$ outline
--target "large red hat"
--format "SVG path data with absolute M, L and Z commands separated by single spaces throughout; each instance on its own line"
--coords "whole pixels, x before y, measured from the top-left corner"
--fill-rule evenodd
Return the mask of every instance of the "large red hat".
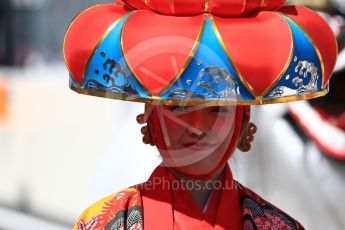
M 284 102 L 312 98 L 324 95 L 328 92 L 328 83 L 336 61 L 337 47 L 333 33 L 325 21 L 317 13 L 304 7 L 284 6 L 284 0 L 192 0 L 188 1 L 180 0 L 169 1 L 151 0 L 123 0 L 115 3 L 96 5 L 82 12 L 71 24 L 67 31 L 64 46 L 65 59 L 71 76 L 70 87 L 80 93 L 110 98 L 146 102 L 154 102 L 166 104 L 193 104 L 206 103 L 219 105 L 226 104 L 238 104 L 245 105 Z

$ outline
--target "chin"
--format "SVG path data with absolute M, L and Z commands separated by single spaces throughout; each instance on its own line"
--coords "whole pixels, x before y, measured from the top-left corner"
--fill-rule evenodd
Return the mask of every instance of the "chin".
M 186 165 L 187 161 L 188 162 L 186 158 L 183 159 L 184 162 L 180 162 L 176 156 L 166 161 L 165 161 L 168 166 L 170 165 L 171 167 L 180 173 L 187 175 L 194 176 L 206 176 L 213 172 L 217 167 L 225 161 L 225 164 L 228 159 L 224 160 L 223 161 L 224 155 L 226 153 L 224 150 L 220 149 L 214 149 L 211 154 L 208 150 L 206 155 L 202 154 L 185 154 L 188 155 L 195 160 L 191 161 L 188 161 L 191 163 Z M 199 158 L 200 160 L 197 159 Z M 180 164 L 183 163 L 185 164 Z
M 198 162 L 190 165 L 173 168 L 176 170 L 181 173 L 188 175 L 202 176 L 211 173 L 217 166 L 217 164 L 210 164 L 210 162 L 206 159 L 203 160 Z

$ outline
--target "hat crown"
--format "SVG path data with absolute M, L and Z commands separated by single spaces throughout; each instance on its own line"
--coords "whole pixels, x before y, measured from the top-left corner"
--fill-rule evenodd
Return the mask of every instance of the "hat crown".
M 274 10 L 284 5 L 285 0 L 187 0 L 169 0 L 165 1 L 157 0 L 119 0 L 135 9 L 149 9 L 154 11 L 160 14 L 166 15 L 179 16 L 193 16 L 198 14 L 207 13 L 211 13 L 214 15 L 222 17 L 240 17 L 245 16 L 251 13 L 262 10 Z

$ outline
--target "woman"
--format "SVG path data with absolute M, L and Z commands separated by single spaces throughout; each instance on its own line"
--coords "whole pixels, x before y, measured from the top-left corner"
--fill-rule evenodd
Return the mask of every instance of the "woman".
M 227 161 L 236 147 L 248 150 L 256 129 L 254 125 L 249 125 L 249 107 L 235 106 L 193 106 L 187 107 L 147 105 L 145 115 L 138 115 L 138 121 L 142 124 L 147 116 L 148 127 L 142 129 L 144 142 L 148 144 L 156 144 L 163 159 L 162 163 L 152 174 L 147 182 L 122 191 L 105 198 L 88 209 L 81 216 L 74 229 L 163 229 L 242 229 L 249 229 L 269 227 L 281 229 L 287 228 L 302 229 L 301 225 L 290 217 L 249 190 L 233 180 Z
M 124 190 L 99 201 L 84 212 L 75 225 L 75 229 L 270 229 L 304 229 L 299 223 L 234 180 L 227 162 L 237 145 L 241 151 L 249 151 L 256 127 L 249 123 L 250 115 L 249 105 L 293 101 L 321 96 L 328 91 L 328 82 L 336 60 L 336 45 L 333 34 L 321 17 L 306 8 L 294 7 L 283 7 L 284 1 L 205 1 L 201 0 L 187 1 L 153 1 L 127 0 L 115 3 L 96 6 L 85 11 L 74 20 L 66 34 L 64 49 L 65 59 L 70 72 L 70 88 L 80 93 L 109 98 L 145 102 L 145 114 L 138 116 L 138 123 L 148 123 L 142 130 L 144 143 L 156 145 L 163 159 L 162 163 L 153 173 L 147 182 Z

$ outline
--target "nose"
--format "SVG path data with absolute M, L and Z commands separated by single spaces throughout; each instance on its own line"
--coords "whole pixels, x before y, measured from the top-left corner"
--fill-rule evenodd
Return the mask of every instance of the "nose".
M 200 140 L 204 138 L 207 134 L 205 132 L 197 133 L 192 131 L 194 130 L 189 130 L 191 129 L 187 130 L 188 135 L 193 138 L 195 139 L 199 139 Z
M 206 135 L 209 128 L 208 126 L 207 128 L 207 122 L 205 122 L 205 117 L 202 110 L 196 110 L 191 113 L 191 117 L 189 123 L 191 127 L 187 129 L 187 132 L 191 137 L 201 139 Z

